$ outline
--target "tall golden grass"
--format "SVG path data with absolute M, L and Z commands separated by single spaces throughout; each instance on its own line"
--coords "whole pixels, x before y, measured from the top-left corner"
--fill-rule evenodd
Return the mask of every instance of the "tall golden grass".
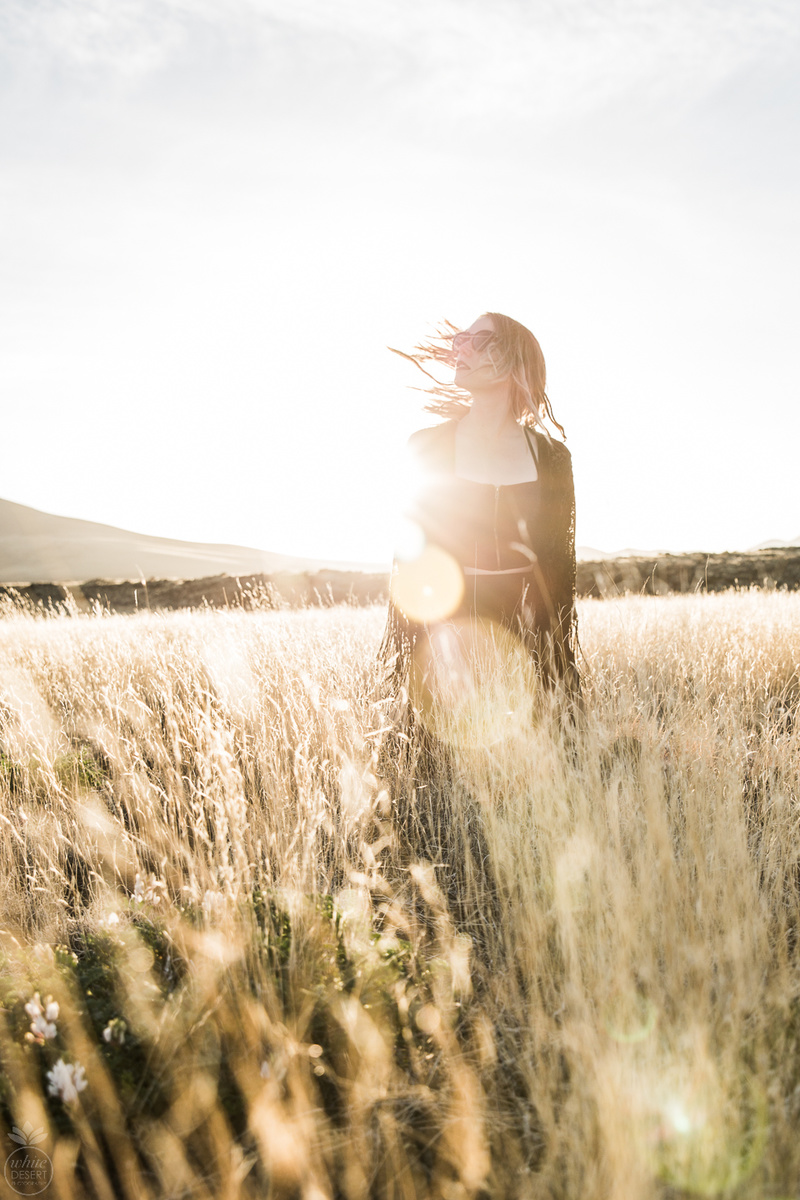
M 375 653 L 384 617 L 381 609 L 43 618 L 9 609 L 0 623 L 0 763 L 2 1158 L 13 1151 L 12 1130 L 43 1130 L 55 1197 L 555 1198 L 796 1195 L 800 1182 L 800 972 L 797 941 L 800 912 L 800 595 L 753 592 L 706 596 L 585 602 L 581 609 L 585 712 L 572 721 L 500 641 L 501 671 L 484 663 L 450 682 L 410 725 L 376 687 Z M 71 1093 L 59 1080 L 80 1066 L 87 1086 Z M 35 995 L 55 1020 L 36 1019 Z

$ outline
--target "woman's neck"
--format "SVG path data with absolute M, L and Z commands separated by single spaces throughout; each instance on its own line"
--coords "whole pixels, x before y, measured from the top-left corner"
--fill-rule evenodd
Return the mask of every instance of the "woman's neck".
M 473 393 L 473 399 L 468 412 L 462 421 L 473 435 L 495 439 L 514 435 L 518 429 L 518 423 L 514 417 L 511 408 L 510 396 L 506 388 L 505 393 L 482 391 Z

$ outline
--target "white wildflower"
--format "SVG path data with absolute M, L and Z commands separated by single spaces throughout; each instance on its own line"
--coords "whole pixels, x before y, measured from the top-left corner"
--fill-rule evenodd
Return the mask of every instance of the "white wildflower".
M 114 1041 L 124 1046 L 127 1029 L 127 1024 L 124 1019 L 118 1018 L 112 1018 L 104 1028 L 102 1036 L 107 1043 Z
M 262 1079 L 280 1083 L 286 1076 L 290 1058 L 294 1056 L 297 1047 L 288 1050 L 284 1047 L 271 1051 L 271 1058 L 261 1061 L 260 1074 Z
M 114 911 L 110 911 L 107 916 L 105 923 L 109 926 L 115 926 L 119 924 L 119 915 Z
M 60 1057 L 55 1066 L 47 1073 L 48 1093 L 53 1096 L 58 1096 L 65 1104 L 77 1100 L 79 1092 L 85 1089 L 87 1085 L 84 1068 L 79 1064 L 67 1064 Z
M 148 903 L 158 907 L 166 897 L 166 884 L 151 874 L 149 881 L 145 882 L 138 871 L 135 876 L 135 881 L 132 898 L 137 904 Z
M 26 1036 L 27 1040 L 43 1044 L 45 1040 L 55 1038 L 57 1033 L 56 1021 L 59 1015 L 59 1005 L 49 995 L 46 999 L 43 1006 L 38 991 L 25 1006 L 26 1013 L 32 1018 L 30 1032 Z

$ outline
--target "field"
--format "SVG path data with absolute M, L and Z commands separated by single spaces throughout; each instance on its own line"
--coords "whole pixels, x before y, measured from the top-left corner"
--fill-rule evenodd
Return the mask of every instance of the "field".
M 409 727 L 402 702 L 381 694 L 373 664 L 385 614 L 381 608 L 41 617 L 8 609 L 0 623 L 0 922 L 0 1136 L 13 1194 L 34 1194 L 22 1175 L 26 1146 L 52 1197 L 365 1198 L 640 1200 L 698 1195 L 778 1200 L 800 1190 L 800 728 L 800 594 L 756 590 L 711 595 L 585 600 L 580 608 L 585 710 L 570 719 L 501 641 L 499 672 L 490 660 L 447 678 L 446 705 L 429 704 Z

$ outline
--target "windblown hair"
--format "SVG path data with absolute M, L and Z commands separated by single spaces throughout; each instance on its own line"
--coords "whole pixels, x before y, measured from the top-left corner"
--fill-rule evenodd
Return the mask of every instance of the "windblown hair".
M 510 378 L 512 411 L 516 420 L 523 424 L 540 427 L 547 434 L 544 423 L 546 419 L 566 438 L 564 428 L 555 418 L 546 390 L 546 371 L 544 357 L 538 340 L 524 325 L 503 314 L 491 312 L 482 315 L 492 320 L 496 336 L 487 353 L 499 376 Z M 455 357 L 452 346 L 452 337 L 460 328 L 446 320 L 430 338 L 415 346 L 411 354 L 395 351 L 411 361 L 431 379 L 435 386 L 424 389 L 433 398 L 425 407 L 426 411 L 448 418 L 464 416 L 472 403 L 469 393 L 452 383 L 440 382 L 425 368 L 424 363 L 439 363 L 450 368 L 454 367 Z

